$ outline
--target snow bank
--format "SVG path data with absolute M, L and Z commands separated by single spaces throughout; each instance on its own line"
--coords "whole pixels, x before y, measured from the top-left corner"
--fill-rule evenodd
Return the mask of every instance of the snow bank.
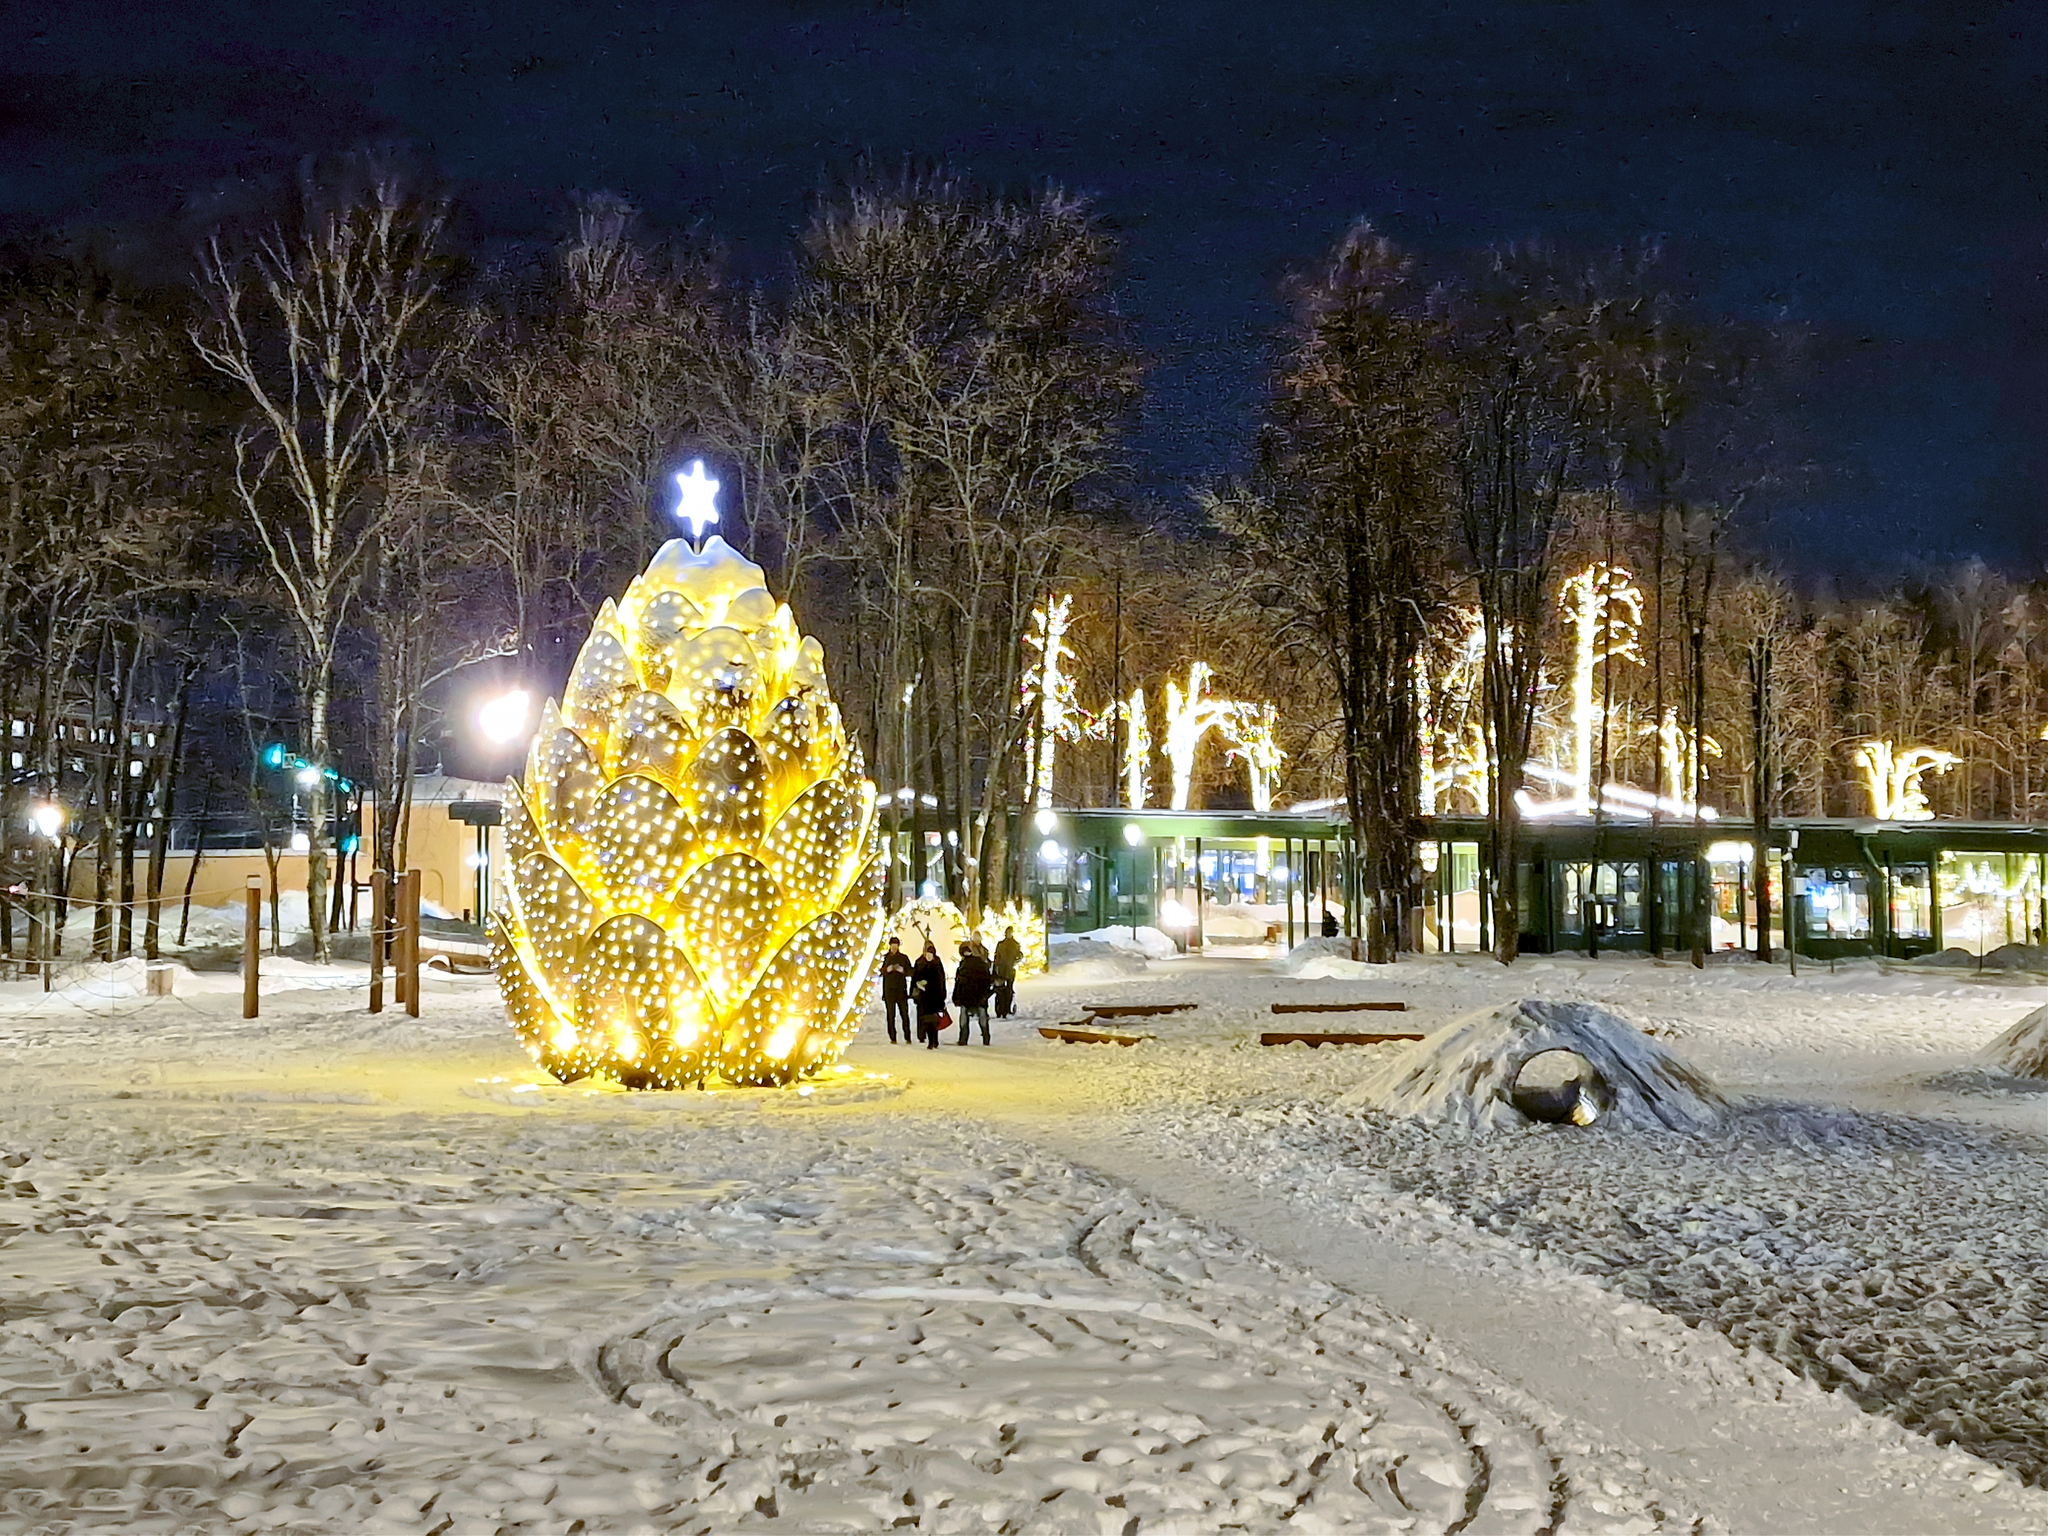
M 2029 1013 L 1984 1048 L 1984 1056 L 2000 1069 L 2014 1076 L 2048 1079 L 2048 1005 Z
M 191 908 L 185 943 L 194 948 L 225 944 L 241 944 L 244 929 L 245 909 L 243 900 L 239 898 L 214 906 L 196 905 Z M 285 889 L 278 894 L 278 927 L 288 943 L 311 928 L 305 891 Z M 167 899 L 162 920 L 166 945 L 179 931 L 180 914 L 176 904 Z M 266 887 L 260 911 L 266 949 L 271 935 L 271 901 Z M 422 917 L 445 919 L 456 916 L 434 902 L 421 899 Z M 358 920 L 366 926 L 369 920 L 367 894 L 359 909 Z
M 1327 937 L 1317 936 L 1298 943 L 1281 961 L 1279 967 L 1282 973 L 1305 979 L 1356 979 L 1386 975 L 1387 967 L 1352 958 L 1352 939 L 1343 936 Z
M 1063 980 L 1077 981 L 1118 979 L 1144 973 L 1149 967 L 1143 954 L 1083 936 L 1067 937 L 1054 936 L 1048 950 L 1049 968 Z
M 1983 958 L 1982 965 L 1985 970 L 2007 970 L 2048 971 L 2048 947 L 2019 943 L 2010 943 L 1991 950 Z
M 1263 942 L 1270 927 L 1270 921 L 1258 911 L 1246 905 L 1205 905 L 1202 914 L 1204 940 L 1212 941 L 1230 939 Z
M 1055 934 L 1049 936 L 1049 945 L 1057 949 L 1083 943 L 1091 943 L 1155 959 L 1171 958 L 1179 953 L 1179 948 L 1171 937 L 1156 927 L 1146 926 L 1115 925 L 1079 934 Z M 1061 963 L 1056 957 L 1051 963 L 1057 965 Z
M 1339 1101 L 1409 1118 L 1481 1130 L 1523 1125 L 1536 1118 L 1602 1122 L 1635 1129 L 1701 1130 L 1718 1125 L 1726 1102 L 1703 1075 L 1646 1037 L 1624 1018 L 1596 1004 L 1526 999 L 1459 1018 L 1411 1047 Z M 1526 1063 L 1551 1051 L 1575 1053 L 1593 1075 L 1559 1083 L 1547 1092 L 1518 1079 Z

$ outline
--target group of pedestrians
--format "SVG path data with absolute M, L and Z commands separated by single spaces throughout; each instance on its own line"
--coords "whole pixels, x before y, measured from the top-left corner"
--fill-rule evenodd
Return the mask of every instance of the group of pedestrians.
M 902 1021 L 902 1043 L 913 1043 L 911 1020 L 916 1017 L 916 1040 L 937 1050 L 942 1032 L 953 1022 L 947 1010 L 947 975 L 935 943 L 928 938 L 915 963 L 902 948 L 899 938 L 891 935 L 879 968 L 890 1043 L 898 1042 L 897 1024 Z M 963 939 L 953 981 L 952 1002 L 960 1009 L 958 1045 L 969 1044 L 972 1027 L 978 1023 L 983 1045 L 991 1044 L 990 1004 L 998 1017 L 1008 1017 L 1013 1010 L 1017 968 L 1024 952 L 1012 929 L 1007 927 L 992 956 L 977 938 Z

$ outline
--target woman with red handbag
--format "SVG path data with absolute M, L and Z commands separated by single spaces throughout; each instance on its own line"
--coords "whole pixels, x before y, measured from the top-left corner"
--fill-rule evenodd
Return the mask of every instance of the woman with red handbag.
M 931 1049 L 938 1049 L 940 1032 L 952 1023 L 945 1009 L 947 990 L 946 974 L 934 942 L 928 939 L 912 972 L 911 997 L 917 1013 L 919 1038 Z

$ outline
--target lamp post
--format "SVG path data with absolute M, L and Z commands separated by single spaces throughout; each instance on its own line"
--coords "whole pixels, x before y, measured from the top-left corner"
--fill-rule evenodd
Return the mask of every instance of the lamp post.
M 535 726 L 532 693 L 524 688 L 512 688 L 483 700 L 472 713 L 477 733 L 496 750 L 493 757 L 507 757 L 530 740 Z M 474 872 L 476 921 L 481 928 L 487 923 L 490 895 L 489 877 L 490 859 L 488 828 L 499 820 L 495 817 L 488 821 L 479 818 L 475 822 L 476 847 L 466 860 Z

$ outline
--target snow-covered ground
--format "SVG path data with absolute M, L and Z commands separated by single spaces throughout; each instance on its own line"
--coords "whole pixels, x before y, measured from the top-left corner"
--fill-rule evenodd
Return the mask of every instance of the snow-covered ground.
M 421 1019 L 361 1011 L 361 968 L 278 962 L 261 1020 L 243 1022 L 233 977 L 181 972 L 177 997 L 143 998 L 137 967 L 0 993 L 0 1531 L 529 1531 L 2036 1530 L 2048 1525 L 2045 1363 L 2048 1096 L 1980 1070 L 1973 1053 L 2048 995 L 2027 981 L 1849 966 L 1791 978 L 1751 967 L 1449 957 L 1373 970 L 1309 946 L 1290 963 L 1097 957 L 1024 984 L 1025 1019 L 997 1024 L 997 1045 L 930 1052 L 867 1037 L 813 1093 L 627 1094 L 545 1084 L 514 1047 L 488 980 L 430 975 Z M 1731 1097 L 1727 1123 L 1699 1134 L 1565 1126 L 1454 1134 L 1338 1102 L 1395 1049 L 1261 1048 L 1274 1000 L 1406 1000 L 1369 1026 L 1425 1029 L 1524 996 L 1597 1002 L 1634 1019 Z M 1136 1027 L 1156 1037 L 1132 1049 L 1052 1045 L 1033 1030 L 1098 1002 L 1196 1002 Z

